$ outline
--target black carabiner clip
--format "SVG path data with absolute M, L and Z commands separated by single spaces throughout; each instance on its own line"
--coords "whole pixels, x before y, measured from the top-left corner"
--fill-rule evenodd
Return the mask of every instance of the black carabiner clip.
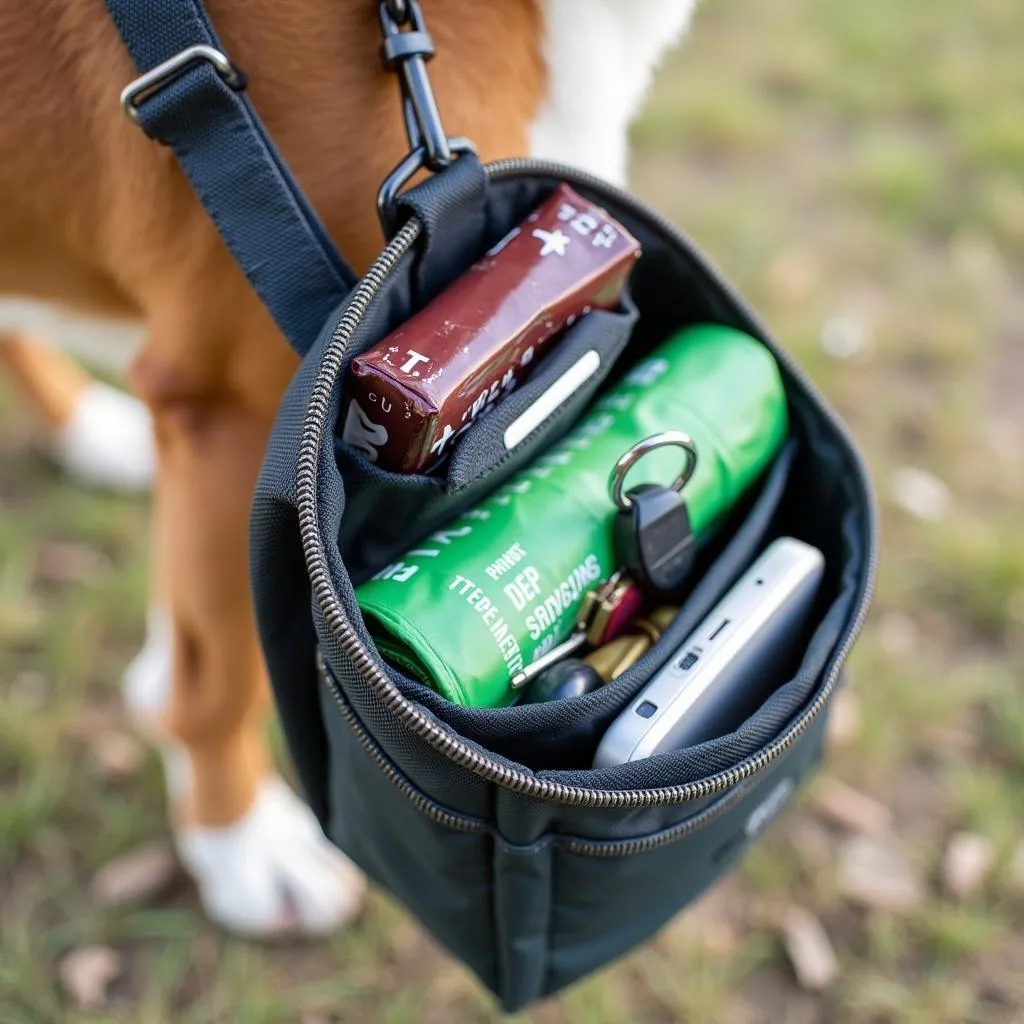
M 460 154 L 476 152 L 475 147 L 465 138 L 449 138 L 444 128 L 426 68 L 426 62 L 434 56 L 435 48 L 417 0 L 382 0 L 379 10 L 383 38 L 381 54 L 384 67 L 398 74 L 402 98 L 403 116 L 411 151 L 383 182 L 378 194 L 378 214 L 386 236 L 390 237 L 391 211 L 401 189 L 421 168 L 437 172 L 444 169 Z

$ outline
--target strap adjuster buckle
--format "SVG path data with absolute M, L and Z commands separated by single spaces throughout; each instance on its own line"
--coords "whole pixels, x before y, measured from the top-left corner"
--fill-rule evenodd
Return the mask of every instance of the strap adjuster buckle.
M 120 101 L 125 114 L 135 125 L 140 125 L 139 104 L 161 90 L 174 78 L 193 65 L 204 61 L 212 65 L 223 81 L 232 89 L 240 91 L 246 87 L 246 76 L 224 53 L 209 45 L 199 44 L 182 50 L 129 83 L 122 91 Z

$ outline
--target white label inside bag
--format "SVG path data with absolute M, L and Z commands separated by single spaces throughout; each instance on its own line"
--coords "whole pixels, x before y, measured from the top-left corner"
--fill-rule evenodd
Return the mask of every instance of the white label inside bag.
M 582 356 L 567 370 L 532 404 L 515 420 L 504 431 L 504 444 L 507 451 L 517 446 L 548 418 L 590 378 L 597 372 L 601 364 L 600 354 L 595 350 L 590 350 Z

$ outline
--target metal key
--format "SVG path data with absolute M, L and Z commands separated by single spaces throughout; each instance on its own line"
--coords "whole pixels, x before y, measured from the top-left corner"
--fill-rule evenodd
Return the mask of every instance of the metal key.
M 550 667 L 575 654 L 587 645 L 586 631 L 577 629 L 564 641 L 526 666 L 510 680 L 510 688 L 515 691 L 520 690 L 539 676 Z
M 685 502 L 680 493 L 692 476 L 697 464 L 696 447 L 688 435 L 677 431 L 667 431 L 648 438 L 633 446 L 617 463 L 610 479 L 612 498 L 620 512 L 614 524 L 614 536 L 621 564 L 648 589 L 660 594 L 673 593 L 683 582 L 693 562 L 694 538 Z M 626 475 L 643 456 L 656 449 L 665 446 L 680 446 L 686 453 L 686 463 L 682 472 L 670 486 L 644 483 L 623 494 L 623 483 Z
M 676 606 L 662 606 L 655 609 L 648 615 L 635 621 L 629 632 L 599 647 L 584 658 L 583 663 L 592 668 L 607 682 L 613 681 L 634 665 L 658 641 L 674 620 L 679 610 Z
M 628 574 L 619 571 L 603 584 L 586 594 L 577 619 L 577 629 L 585 630 L 590 647 L 598 647 L 620 635 L 638 616 L 644 607 L 645 599 L 641 589 Z

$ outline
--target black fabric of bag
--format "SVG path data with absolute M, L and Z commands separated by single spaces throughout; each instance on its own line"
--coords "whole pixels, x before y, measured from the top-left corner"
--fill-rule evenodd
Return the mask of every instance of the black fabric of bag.
M 257 490 L 252 525 L 252 575 L 260 630 L 284 730 L 307 797 L 329 837 L 378 883 L 394 894 L 451 953 L 465 962 L 510 1012 L 561 989 L 644 941 L 734 862 L 788 801 L 820 759 L 828 704 L 871 597 L 876 546 L 873 498 L 860 458 L 841 425 L 804 377 L 689 242 L 628 196 L 575 172 L 522 162 L 516 167 L 483 168 L 465 157 L 406 197 L 403 214 L 424 225 L 411 250 L 397 257 L 368 302 L 358 288 L 326 324 L 283 399 Z M 570 429 L 594 396 L 681 326 L 709 320 L 731 325 L 764 340 L 781 360 L 793 435 L 755 491 L 707 548 L 676 622 L 647 655 L 615 683 L 584 697 L 549 704 L 493 709 L 459 708 L 382 661 L 361 619 L 353 586 L 510 477 Z M 444 473 L 438 478 L 384 473 L 337 438 L 341 383 L 347 363 L 423 306 L 542 200 L 561 179 L 601 205 L 639 238 L 644 250 L 621 310 L 578 321 L 527 382 L 522 402 L 568 364 L 575 344 L 597 344 L 607 356 L 611 374 L 575 399 L 507 456 L 494 457 L 499 420 L 484 419 L 463 437 Z M 781 535 L 793 535 L 821 548 L 828 564 L 811 635 L 796 673 L 736 732 L 693 748 L 599 771 L 588 767 L 602 732 L 769 541 Z M 296 482 L 315 465 L 315 492 L 303 491 Z

